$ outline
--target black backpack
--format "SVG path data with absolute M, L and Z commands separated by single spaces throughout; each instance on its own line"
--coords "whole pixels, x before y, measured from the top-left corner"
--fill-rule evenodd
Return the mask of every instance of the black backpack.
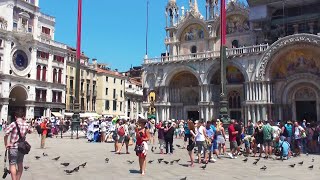
M 23 154 L 28 154 L 30 152 L 31 146 L 26 140 L 26 135 L 27 131 L 24 135 L 23 137 L 20 132 L 20 127 L 19 127 L 17 122 L 15 120 L 16 127 L 18 132 L 19 138 L 17 142 L 18 144 L 18 151 Z
M 38 125 L 34 128 L 36 128 L 38 134 L 42 134 L 42 130 L 40 125 Z

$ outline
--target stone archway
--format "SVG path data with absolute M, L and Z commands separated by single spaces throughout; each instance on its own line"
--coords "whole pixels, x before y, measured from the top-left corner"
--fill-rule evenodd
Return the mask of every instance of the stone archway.
M 301 47 L 302 47 L 306 45 L 313 46 L 319 49 L 320 45 L 320 37 L 316 35 L 310 34 L 296 34 L 294 35 L 287 36 L 285 37 L 280 39 L 271 45 L 262 56 L 255 70 L 255 75 L 252 80 L 256 80 L 255 79 L 263 81 L 268 81 L 272 79 L 270 70 L 272 69 L 272 63 L 275 59 L 279 59 L 276 57 L 282 54 L 283 54 L 286 48 L 290 49 L 293 45 L 297 45 Z
M 200 100 L 200 89 L 199 82 L 196 76 L 192 73 L 188 71 L 183 71 L 176 73 L 171 79 L 168 87 L 169 89 L 169 101 L 170 103 L 176 105 L 172 107 L 172 113 L 171 111 L 172 117 L 173 117 L 179 118 L 178 117 L 186 119 L 186 118 L 195 119 L 193 120 L 199 119 L 199 109 L 198 105 Z
M 17 110 L 24 112 L 22 113 L 26 114 L 26 109 L 25 104 L 26 106 L 26 100 L 28 99 L 28 95 L 26 89 L 22 86 L 18 85 L 13 87 L 12 87 L 10 91 L 9 97 L 9 101 L 8 114 L 10 117 L 9 117 L 11 120 L 12 121 L 14 117 L 14 112 L 19 111 Z

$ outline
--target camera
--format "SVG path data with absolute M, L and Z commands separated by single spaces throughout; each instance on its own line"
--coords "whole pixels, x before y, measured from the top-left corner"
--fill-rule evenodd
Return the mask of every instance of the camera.
M 4 173 L 2 177 L 4 180 L 7 176 L 7 175 L 11 173 L 10 170 L 7 169 L 7 167 L 4 168 Z

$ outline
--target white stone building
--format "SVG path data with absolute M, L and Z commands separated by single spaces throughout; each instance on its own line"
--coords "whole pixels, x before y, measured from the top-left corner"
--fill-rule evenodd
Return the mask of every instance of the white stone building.
M 142 83 L 138 81 L 133 78 L 129 78 L 129 76 L 125 83 L 125 102 L 126 100 L 125 108 L 125 112 L 126 116 L 130 119 L 137 119 L 142 115 L 143 117 L 147 117 L 143 112 L 142 106 L 143 98 L 143 94 Z
M 25 113 L 26 118 L 31 118 L 44 116 L 48 117 L 52 115 L 59 116 L 64 113 L 65 105 L 65 89 L 66 63 L 65 59 L 67 48 L 64 44 L 54 41 L 55 23 L 55 18 L 44 14 L 39 11 L 39 0 L 0 0 L 0 87 L 0 107 L 1 111 L 0 116 L 1 119 L 10 119 L 17 109 L 22 109 Z
M 244 6 L 236 1 L 231 1 L 227 6 L 227 58 L 226 63 L 227 95 L 229 103 L 229 113 L 232 118 L 255 121 L 268 119 L 279 120 L 300 120 L 315 121 L 320 118 L 320 38 L 319 34 L 320 30 L 320 2 L 314 0 L 287 2 L 284 5 L 282 0 L 275 0 L 271 2 L 267 0 L 256 1 L 248 0 L 249 6 Z M 166 10 L 167 21 L 165 44 L 167 51 L 159 58 L 144 58 L 144 66 L 143 85 L 145 93 L 156 92 L 155 108 L 157 120 L 175 119 L 200 118 L 207 120 L 219 117 L 220 77 L 220 18 L 214 11 L 216 7 L 214 0 L 207 0 L 205 17 L 199 12 L 197 0 L 190 1 L 189 10 L 178 6 L 175 0 L 169 0 Z M 144 108 L 148 109 L 150 105 L 145 98 Z

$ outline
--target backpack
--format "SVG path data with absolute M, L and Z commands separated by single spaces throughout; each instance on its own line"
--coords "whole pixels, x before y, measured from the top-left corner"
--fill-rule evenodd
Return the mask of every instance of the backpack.
M 36 128 L 38 134 L 42 134 L 42 130 L 40 125 L 38 125 L 34 128 Z
M 23 137 L 20 132 L 20 127 L 19 127 L 17 122 L 15 120 L 16 127 L 18 132 L 19 138 L 17 142 L 18 144 L 18 151 L 23 154 L 28 154 L 30 152 L 31 146 L 26 140 L 26 133 Z
M 120 136 L 124 136 L 125 135 L 125 131 L 123 126 L 120 126 L 118 129 L 118 135 Z

